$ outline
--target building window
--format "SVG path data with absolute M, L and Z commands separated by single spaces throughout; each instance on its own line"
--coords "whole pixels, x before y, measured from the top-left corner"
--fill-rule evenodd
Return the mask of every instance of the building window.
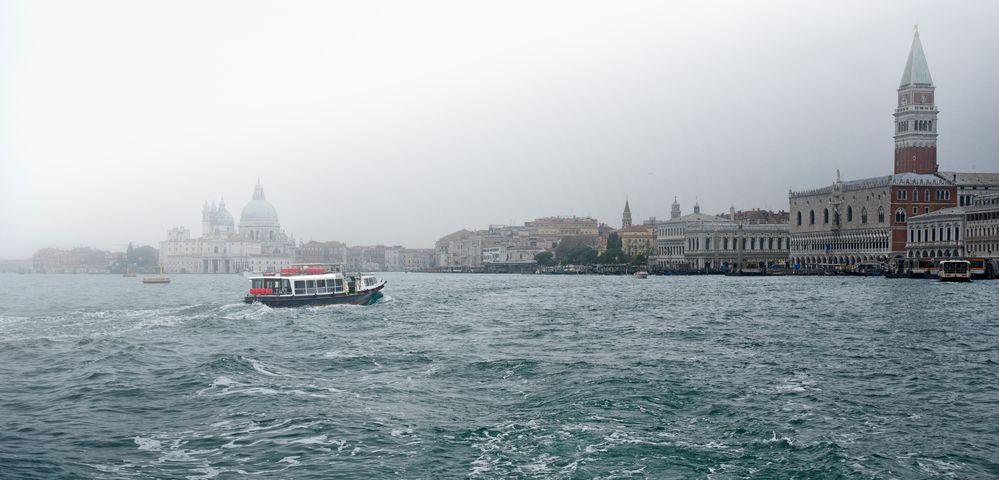
M 896 223 L 904 223 L 905 221 L 906 215 L 904 209 L 900 208 L 896 211 L 895 215 L 895 219 Z
M 905 190 L 899 189 L 897 195 L 897 199 L 900 200 L 906 200 L 907 198 L 907 191 Z
M 815 214 L 814 210 L 810 210 L 810 216 L 809 214 L 810 224 L 813 225 L 815 224 Z
M 824 224 L 828 224 L 829 222 L 829 211 L 827 207 L 825 210 L 824 208 L 823 218 L 823 222 Z
M 797 213 L 797 225 L 800 226 L 802 225 L 802 215 L 800 211 L 798 212 Z
M 926 202 L 930 202 L 931 198 L 930 197 L 930 191 L 931 190 L 927 189 L 925 190 L 924 191 L 924 201 Z
M 868 222 L 868 213 L 866 207 L 862 207 L 861 218 L 861 223 L 863 224 L 867 224 Z
M 848 206 L 847 209 L 847 222 L 850 223 L 852 222 L 853 218 L 852 206 Z

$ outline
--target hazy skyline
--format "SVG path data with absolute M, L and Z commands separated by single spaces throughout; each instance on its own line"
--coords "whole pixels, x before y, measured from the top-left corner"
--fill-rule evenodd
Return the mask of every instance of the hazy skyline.
M 940 113 L 939 162 L 942 170 L 999 171 L 997 71 L 999 3 L 879 2 L 814 3 L 792 2 L 729 3 L 469 2 L 0 2 L 0 258 L 25 258 L 41 247 L 93 246 L 120 250 L 128 242 L 158 246 L 168 228 L 182 224 L 200 236 L 201 204 L 224 197 L 237 222 L 259 176 L 285 230 L 297 238 L 430 248 L 437 238 L 459 229 L 522 222 L 549 215 L 589 215 L 617 227 L 626 196 L 636 223 L 650 216 L 666 218 L 675 195 L 687 214 L 697 197 L 705 214 L 752 208 L 787 209 L 787 191 L 829 185 L 839 168 L 846 179 L 891 174 L 894 98 L 917 23 L 937 92 Z

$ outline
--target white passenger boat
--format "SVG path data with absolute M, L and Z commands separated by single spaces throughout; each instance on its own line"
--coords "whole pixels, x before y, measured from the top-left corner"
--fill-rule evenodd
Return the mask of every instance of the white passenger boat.
M 972 273 L 971 270 L 971 262 L 967 260 L 941 260 L 939 264 L 937 272 L 938 279 L 941 281 L 954 282 L 967 282 L 971 280 Z
M 244 299 L 245 303 L 261 303 L 273 307 L 282 307 L 345 304 L 367 305 L 373 303 L 382 296 L 381 292 L 387 282 L 377 279 L 374 275 L 357 273 L 344 273 L 341 264 L 294 264 L 275 273 L 250 277 L 251 288 Z

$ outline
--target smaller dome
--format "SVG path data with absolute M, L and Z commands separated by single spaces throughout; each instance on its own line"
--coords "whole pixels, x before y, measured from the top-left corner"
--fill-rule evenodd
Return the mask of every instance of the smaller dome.
M 214 222 L 217 225 L 234 226 L 234 219 L 230 212 L 223 206 L 218 209 L 215 215 Z

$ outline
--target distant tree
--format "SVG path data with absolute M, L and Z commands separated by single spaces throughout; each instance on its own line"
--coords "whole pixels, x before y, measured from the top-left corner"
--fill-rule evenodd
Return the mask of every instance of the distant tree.
M 616 232 L 613 232 L 608 235 L 607 244 L 607 250 L 622 250 L 623 247 L 622 242 L 619 236 Z
M 555 264 L 555 258 L 553 252 L 544 251 L 535 255 L 534 258 L 537 263 L 542 266 L 551 266 Z
M 561 238 L 555 251 L 555 255 L 559 263 L 563 264 L 576 263 L 574 262 L 568 261 L 571 253 L 578 250 L 581 247 L 590 247 L 589 243 L 586 238 L 577 236 L 567 236 Z
M 631 259 L 632 264 L 637 266 L 644 265 L 647 263 L 647 259 L 646 255 L 642 254 L 640 254 Z
M 583 265 L 587 265 L 596 263 L 598 259 L 598 255 L 595 249 L 591 247 L 583 245 L 578 245 L 568 250 L 564 255 L 560 256 L 560 263 L 564 264 Z
M 138 267 L 158 267 L 158 251 L 154 248 L 150 246 L 142 246 L 137 248 L 132 249 L 129 262 L 134 264 Z
M 618 264 L 627 263 L 631 260 L 627 254 L 623 251 L 623 244 L 619 236 L 616 232 L 612 232 L 608 236 L 606 249 L 600 257 L 598 261 L 603 264 Z

